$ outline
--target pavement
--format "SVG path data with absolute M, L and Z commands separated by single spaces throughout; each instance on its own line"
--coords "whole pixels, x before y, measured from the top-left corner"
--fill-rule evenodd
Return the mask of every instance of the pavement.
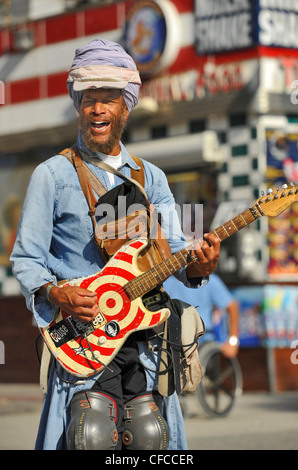
M 183 404 L 185 424 L 188 440 L 189 450 L 298 450 L 298 391 L 271 394 L 267 393 L 245 393 L 238 398 L 234 407 L 228 416 L 221 418 L 210 418 L 203 413 L 195 394 L 183 398 Z M 0 384 L 0 450 L 33 450 L 42 406 L 43 397 L 38 384 Z
M 30 450 L 34 449 L 35 440 L 38 428 L 43 399 L 43 395 L 38 384 L 0 384 L 0 450 Z
M 221 418 L 209 418 L 202 412 L 195 396 L 187 397 L 189 411 L 185 416 L 185 424 L 188 441 L 189 450 L 298 450 L 298 391 L 279 393 L 245 393 L 237 399 L 234 407 L 228 416 Z

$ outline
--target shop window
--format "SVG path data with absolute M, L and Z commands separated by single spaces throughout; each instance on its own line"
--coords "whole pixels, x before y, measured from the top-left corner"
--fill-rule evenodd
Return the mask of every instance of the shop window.
M 200 120 L 196 120 L 190 121 L 189 125 L 189 129 L 190 133 L 197 133 L 202 132 L 206 130 L 206 121 L 201 119 Z
M 246 125 L 247 121 L 246 115 L 244 114 L 236 114 L 230 116 L 230 126 L 242 126 Z
M 167 126 L 156 126 L 151 129 L 151 133 L 152 139 L 156 139 L 163 138 L 167 137 Z
M 227 136 L 226 132 L 222 131 L 221 131 L 217 133 L 218 140 L 220 144 L 225 144 L 227 141 Z

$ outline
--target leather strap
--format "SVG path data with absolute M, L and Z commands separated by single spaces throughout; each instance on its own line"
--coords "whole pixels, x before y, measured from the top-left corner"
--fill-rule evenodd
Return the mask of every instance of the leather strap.
M 180 378 L 180 358 L 181 336 L 181 323 L 179 318 L 171 308 L 171 314 L 165 324 L 164 333 L 161 351 L 161 356 L 159 373 L 158 390 L 161 395 L 166 396 L 172 395 L 176 391 L 178 395 L 181 391 Z M 171 358 L 171 362 L 169 362 L 169 358 Z
M 139 170 L 131 168 L 131 178 L 135 181 L 137 181 L 144 189 L 145 187 L 145 173 L 142 160 L 139 158 L 135 156 L 131 156 L 135 162 L 140 168 Z
M 77 172 L 82 189 L 89 206 L 89 214 L 91 217 L 93 222 L 94 228 L 96 227 L 95 214 L 95 206 L 97 201 L 94 195 L 93 190 L 96 192 L 99 197 L 106 193 L 107 190 L 84 161 L 87 161 L 104 170 L 125 178 L 126 179 L 136 184 L 145 196 L 148 202 L 147 194 L 144 189 L 145 181 L 144 169 L 142 161 L 137 157 L 132 156 L 135 162 L 140 168 L 139 170 L 131 169 L 131 174 L 135 178 L 129 178 L 109 165 L 95 158 L 89 157 L 86 153 L 80 154 L 76 145 L 72 147 L 64 150 L 59 154 L 63 155 L 72 162 Z
M 77 172 L 81 187 L 89 206 L 89 215 L 91 216 L 95 230 L 96 225 L 95 216 L 95 205 L 97 201 L 95 196 L 91 185 L 86 173 L 86 166 L 82 160 L 77 154 L 77 153 L 72 151 L 72 149 L 66 149 L 60 153 L 67 157 L 73 164 Z M 96 177 L 96 180 L 100 183 L 101 187 L 99 187 L 98 191 L 106 192 L 106 190 Z
M 123 178 L 136 184 L 143 194 L 147 197 L 146 193 L 144 189 L 145 181 L 143 165 L 140 160 L 136 157 L 132 156 L 134 160 L 142 169 L 138 170 L 131 169 L 131 176 L 133 172 L 134 178 L 130 178 L 125 175 L 118 170 L 114 168 L 106 163 L 96 158 L 91 157 L 85 153 L 81 153 L 81 158 L 86 161 L 93 164 L 98 167 L 104 170 L 119 176 Z M 141 174 L 139 173 L 141 170 Z
M 94 174 L 90 168 L 84 163 L 83 162 L 83 167 L 87 173 L 88 177 L 93 189 L 99 197 L 106 193 L 108 191 L 105 187 L 100 181 Z M 82 161 L 79 153 L 76 146 L 64 150 L 59 154 L 63 155 L 68 158 L 68 159 L 74 166 L 74 162 L 73 158 L 74 154 L 76 156 Z
M 52 356 L 48 348 L 44 342 L 43 344 L 42 355 L 40 369 L 40 385 L 41 391 L 45 394 L 47 393 L 48 381 L 50 363 L 52 358 Z

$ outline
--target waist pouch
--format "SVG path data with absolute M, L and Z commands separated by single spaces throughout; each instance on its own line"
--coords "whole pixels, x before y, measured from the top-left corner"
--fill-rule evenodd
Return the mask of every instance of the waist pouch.
M 161 357 L 160 372 L 158 388 L 160 394 L 166 396 L 171 395 L 175 390 L 178 394 L 194 391 L 202 380 L 203 372 L 198 353 L 199 338 L 205 334 L 205 326 L 203 321 L 195 307 L 185 302 L 178 299 L 169 299 L 166 305 L 171 310 L 171 314 L 164 329 L 163 343 L 161 349 Z

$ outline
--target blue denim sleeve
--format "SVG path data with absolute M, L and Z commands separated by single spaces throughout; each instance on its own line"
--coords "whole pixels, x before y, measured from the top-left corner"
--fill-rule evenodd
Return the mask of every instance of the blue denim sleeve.
M 31 177 L 28 187 L 19 223 L 15 244 L 10 258 L 14 275 L 20 284 L 22 292 L 26 300 L 27 308 L 31 310 L 35 315 L 37 322 L 43 326 L 51 321 L 54 314 L 54 306 L 41 297 L 34 294 L 43 285 L 49 282 L 56 282 L 55 276 L 50 273 L 47 266 L 47 259 L 48 259 L 53 227 L 53 215 L 55 203 L 55 184 L 49 169 L 45 164 L 41 164 L 36 168 Z M 39 317 L 42 310 L 43 316 Z

